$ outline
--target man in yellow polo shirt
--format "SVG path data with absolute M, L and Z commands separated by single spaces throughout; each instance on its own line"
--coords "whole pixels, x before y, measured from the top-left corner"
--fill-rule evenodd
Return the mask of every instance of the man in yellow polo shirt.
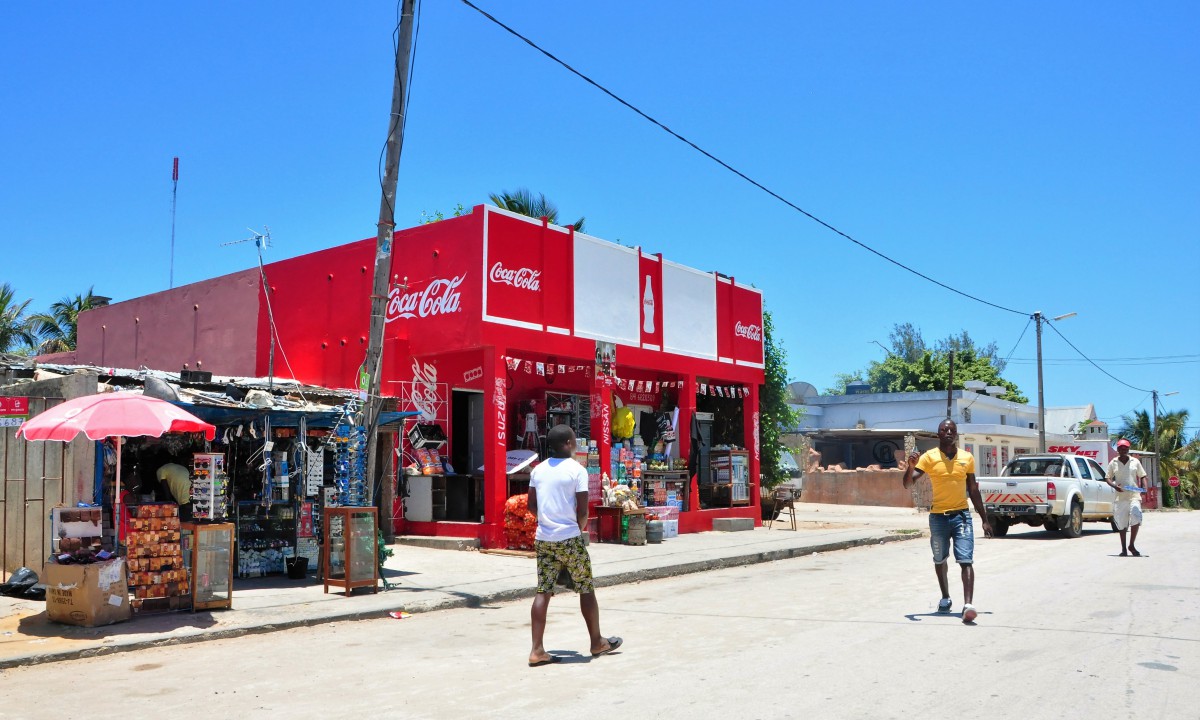
M 932 503 L 929 519 L 933 560 L 941 594 L 937 612 L 948 613 L 952 607 L 947 576 L 947 559 L 952 542 L 956 561 L 960 564 L 964 590 L 963 623 L 973 623 L 978 614 L 972 603 L 974 578 L 973 561 L 973 520 L 968 507 L 968 497 L 982 519 L 985 536 L 991 537 L 991 529 L 976 480 L 974 458 L 970 453 L 957 447 L 957 426 L 953 420 L 945 419 L 938 426 L 939 447 L 920 455 L 914 452 L 909 456 L 902 482 L 907 489 L 922 475 L 928 475 L 932 485 Z

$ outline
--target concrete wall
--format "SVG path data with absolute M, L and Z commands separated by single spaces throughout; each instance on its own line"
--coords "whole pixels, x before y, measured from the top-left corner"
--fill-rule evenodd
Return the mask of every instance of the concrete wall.
M 928 508 L 930 504 L 931 489 L 927 477 L 920 480 L 913 489 L 905 489 L 902 482 L 903 472 L 896 469 L 882 470 L 874 466 L 852 470 L 843 470 L 838 465 L 831 468 L 815 468 L 806 472 L 801 502 L 838 504 Z
M 820 466 L 820 454 L 807 446 L 807 439 L 797 435 L 787 435 L 784 443 L 795 448 L 798 453 L 806 453 L 805 459 L 796 458 L 805 466 L 801 502 L 837 504 L 930 508 L 933 490 L 927 477 L 920 478 L 910 490 L 903 487 L 903 471 L 896 469 L 882 469 L 877 465 L 847 470 L 840 465 Z
M 180 371 L 185 364 L 220 375 L 256 376 L 256 359 L 260 328 L 260 280 L 257 268 L 239 272 L 87 311 L 79 316 L 76 361 L 80 364 L 135 369 L 142 366 L 163 371 Z

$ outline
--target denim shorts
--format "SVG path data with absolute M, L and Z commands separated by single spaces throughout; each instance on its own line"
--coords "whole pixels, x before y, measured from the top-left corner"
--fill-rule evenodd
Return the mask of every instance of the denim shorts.
M 941 564 L 946 562 L 952 541 L 956 563 L 962 564 L 973 564 L 973 522 L 971 512 L 964 510 L 948 514 L 936 513 L 931 512 L 929 516 L 930 540 L 934 564 Z

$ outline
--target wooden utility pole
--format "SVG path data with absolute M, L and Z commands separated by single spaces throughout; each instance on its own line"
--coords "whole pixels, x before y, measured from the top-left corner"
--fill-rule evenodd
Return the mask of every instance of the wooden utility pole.
M 949 373 L 947 389 L 946 406 L 946 418 L 953 420 L 952 407 L 954 380 L 954 367 L 955 351 L 951 350 L 949 354 Z
M 377 460 L 379 415 L 382 409 L 381 381 L 385 315 L 388 298 L 395 216 L 395 202 L 399 163 L 402 148 L 414 23 L 414 0 L 403 0 L 394 61 L 393 94 L 389 118 L 385 166 L 377 232 L 377 240 L 368 342 L 363 371 L 366 377 L 366 398 L 364 408 L 364 427 L 367 435 L 366 456 L 366 479 L 373 504 L 378 499 L 381 505 L 380 524 L 385 537 L 391 541 L 393 534 L 391 516 L 394 490 L 389 483 L 384 483 L 380 497 L 376 499 L 374 491 L 379 465 Z

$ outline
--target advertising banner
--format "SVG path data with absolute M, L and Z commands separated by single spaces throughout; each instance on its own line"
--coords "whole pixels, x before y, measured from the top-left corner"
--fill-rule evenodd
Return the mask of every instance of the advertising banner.
M 570 329 L 570 286 L 572 277 L 569 234 L 559 227 L 542 225 L 538 220 L 513 217 L 503 213 L 488 210 L 486 214 L 486 250 L 484 259 L 485 315 L 490 321 L 513 324 L 534 329 L 551 328 Z
M 18 427 L 22 424 L 29 414 L 29 397 L 0 397 L 0 427 Z
M 642 255 L 639 259 L 639 275 L 641 307 L 641 347 L 651 350 L 661 350 L 663 345 L 663 312 L 662 263 L 660 257 Z

